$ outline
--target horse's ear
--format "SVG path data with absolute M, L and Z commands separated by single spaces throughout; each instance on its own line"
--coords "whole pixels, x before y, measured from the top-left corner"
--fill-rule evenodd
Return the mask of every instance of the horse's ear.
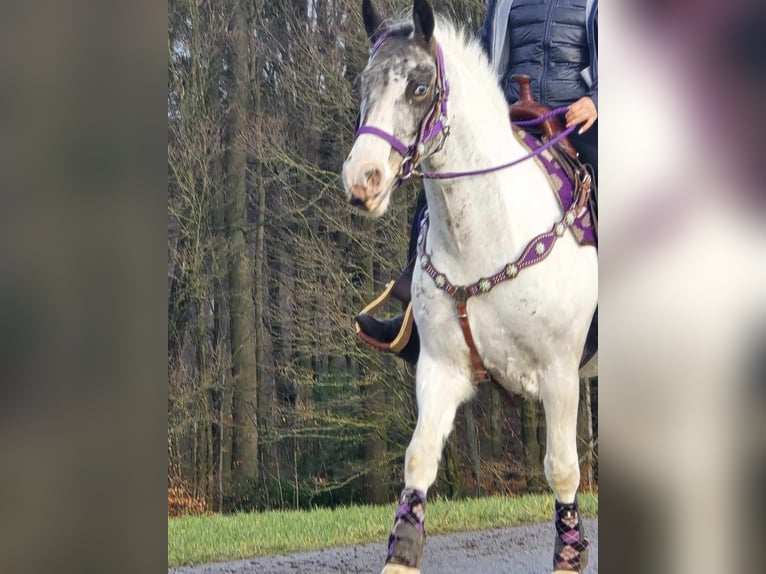
M 372 0 L 363 0 L 362 7 L 363 20 L 368 38 L 373 42 L 382 25 L 382 18 L 381 18 L 372 4 Z
M 427 0 L 414 0 L 413 15 L 414 25 L 416 34 L 424 38 L 426 42 L 430 42 L 434 29 L 434 15 L 432 7 Z

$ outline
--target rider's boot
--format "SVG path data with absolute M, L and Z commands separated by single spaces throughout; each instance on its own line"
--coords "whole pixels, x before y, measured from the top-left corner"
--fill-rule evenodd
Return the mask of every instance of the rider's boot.
M 419 354 L 419 336 L 412 316 L 411 291 L 411 284 L 415 261 L 414 256 L 403 271 L 401 275 L 379 299 L 382 304 L 390 295 L 401 301 L 405 307 L 405 311 L 390 319 L 378 319 L 370 313 L 363 312 L 356 316 L 357 331 L 363 340 L 377 349 L 393 353 L 410 363 L 416 364 Z M 375 301 L 368 308 L 376 308 Z
M 417 361 L 420 348 L 418 332 L 412 316 L 411 286 L 416 257 L 417 244 L 423 213 L 427 206 L 425 190 L 421 188 L 417 198 L 414 211 L 416 215 L 411 222 L 408 255 L 409 262 L 397 280 L 389 284 L 384 293 L 366 307 L 356 318 L 356 329 L 359 336 L 366 342 L 377 349 L 395 354 L 414 365 Z M 391 319 L 377 319 L 374 315 L 388 300 L 392 296 L 403 303 L 404 312 Z

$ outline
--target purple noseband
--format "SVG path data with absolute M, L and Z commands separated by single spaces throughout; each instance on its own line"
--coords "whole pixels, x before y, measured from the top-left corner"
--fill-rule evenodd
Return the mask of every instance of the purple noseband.
M 385 131 L 375 126 L 366 125 L 360 127 L 355 136 L 357 137 L 362 134 L 370 134 L 378 136 L 386 141 L 404 157 L 410 154 L 411 149 L 392 135 Z

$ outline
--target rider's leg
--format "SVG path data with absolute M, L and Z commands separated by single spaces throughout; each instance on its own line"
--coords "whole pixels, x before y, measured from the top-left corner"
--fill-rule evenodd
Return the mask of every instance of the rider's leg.
M 579 134 L 575 130 L 569 137 L 570 141 L 579 154 L 581 162 L 592 166 L 594 173 L 594 177 L 596 185 L 598 184 L 598 119 L 592 127 L 583 134 Z
M 415 257 L 420 226 L 420 222 L 422 218 L 424 211 L 427 207 L 427 201 L 424 187 L 421 188 L 416 201 L 415 211 L 415 215 L 411 223 L 410 238 L 408 248 L 408 261 L 412 261 Z
M 579 155 L 581 162 L 592 167 L 594 184 L 591 194 L 591 207 L 598 222 L 598 119 L 592 127 L 583 134 L 578 134 L 576 130 L 568 137 Z
M 410 237 L 408 252 L 408 263 L 397 280 L 391 295 L 403 302 L 403 310 L 409 304 L 411 297 L 410 291 L 421 218 L 424 210 L 427 205 L 425 191 L 421 188 L 415 207 L 415 216 L 411 224 Z M 369 314 L 363 313 L 355 318 L 364 333 L 370 337 L 383 343 L 391 343 L 400 332 L 404 319 L 404 313 L 401 313 L 390 319 L 378 319 Z M 397 355 L 411 363 L 416 363 L 419 353 L 419 339 L 416 325 L 413 324 L 411 336 L 405 347 Z

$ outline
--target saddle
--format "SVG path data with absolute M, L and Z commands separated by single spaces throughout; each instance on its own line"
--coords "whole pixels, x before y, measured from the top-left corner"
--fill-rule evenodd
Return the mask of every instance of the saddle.
M 594 231 L 598 228 L 595 184 L 589 167 L 581 162 L 578 154 L 568 138 L 567 136 L 549 150 L 574 186 L 573 195 L 580 209 L 590 202 Z M 551 111 L 548 107 L 536 102 L 532 96 L 529 76 L 523 75 L 514 75 L 510 79 L 519 85 L 519 100 L 509 107 L 510 122 L 534 120 L 544 117 Z M 544 119 L 539 125 L 540 131 L 537 135 L 544 141 L 549 141 L 565 130 L 559 116 L 551 116 Z
M 511 122 L 539 119 L 549 113 L 551 109 L 535 101 L 531 92 L 530 77 L 526 75 L 514 75 L 510 79 L 519 85 L 519 100 L 509 107 Z M 548 141 L 561 133 L 564 128 L 558 115 L 546 119 L 539 125 L 543 135 Z M 564 152 L 574 160 L 578 160 L 578 154 L 567 137 L 562 140 L 559 144 Z

